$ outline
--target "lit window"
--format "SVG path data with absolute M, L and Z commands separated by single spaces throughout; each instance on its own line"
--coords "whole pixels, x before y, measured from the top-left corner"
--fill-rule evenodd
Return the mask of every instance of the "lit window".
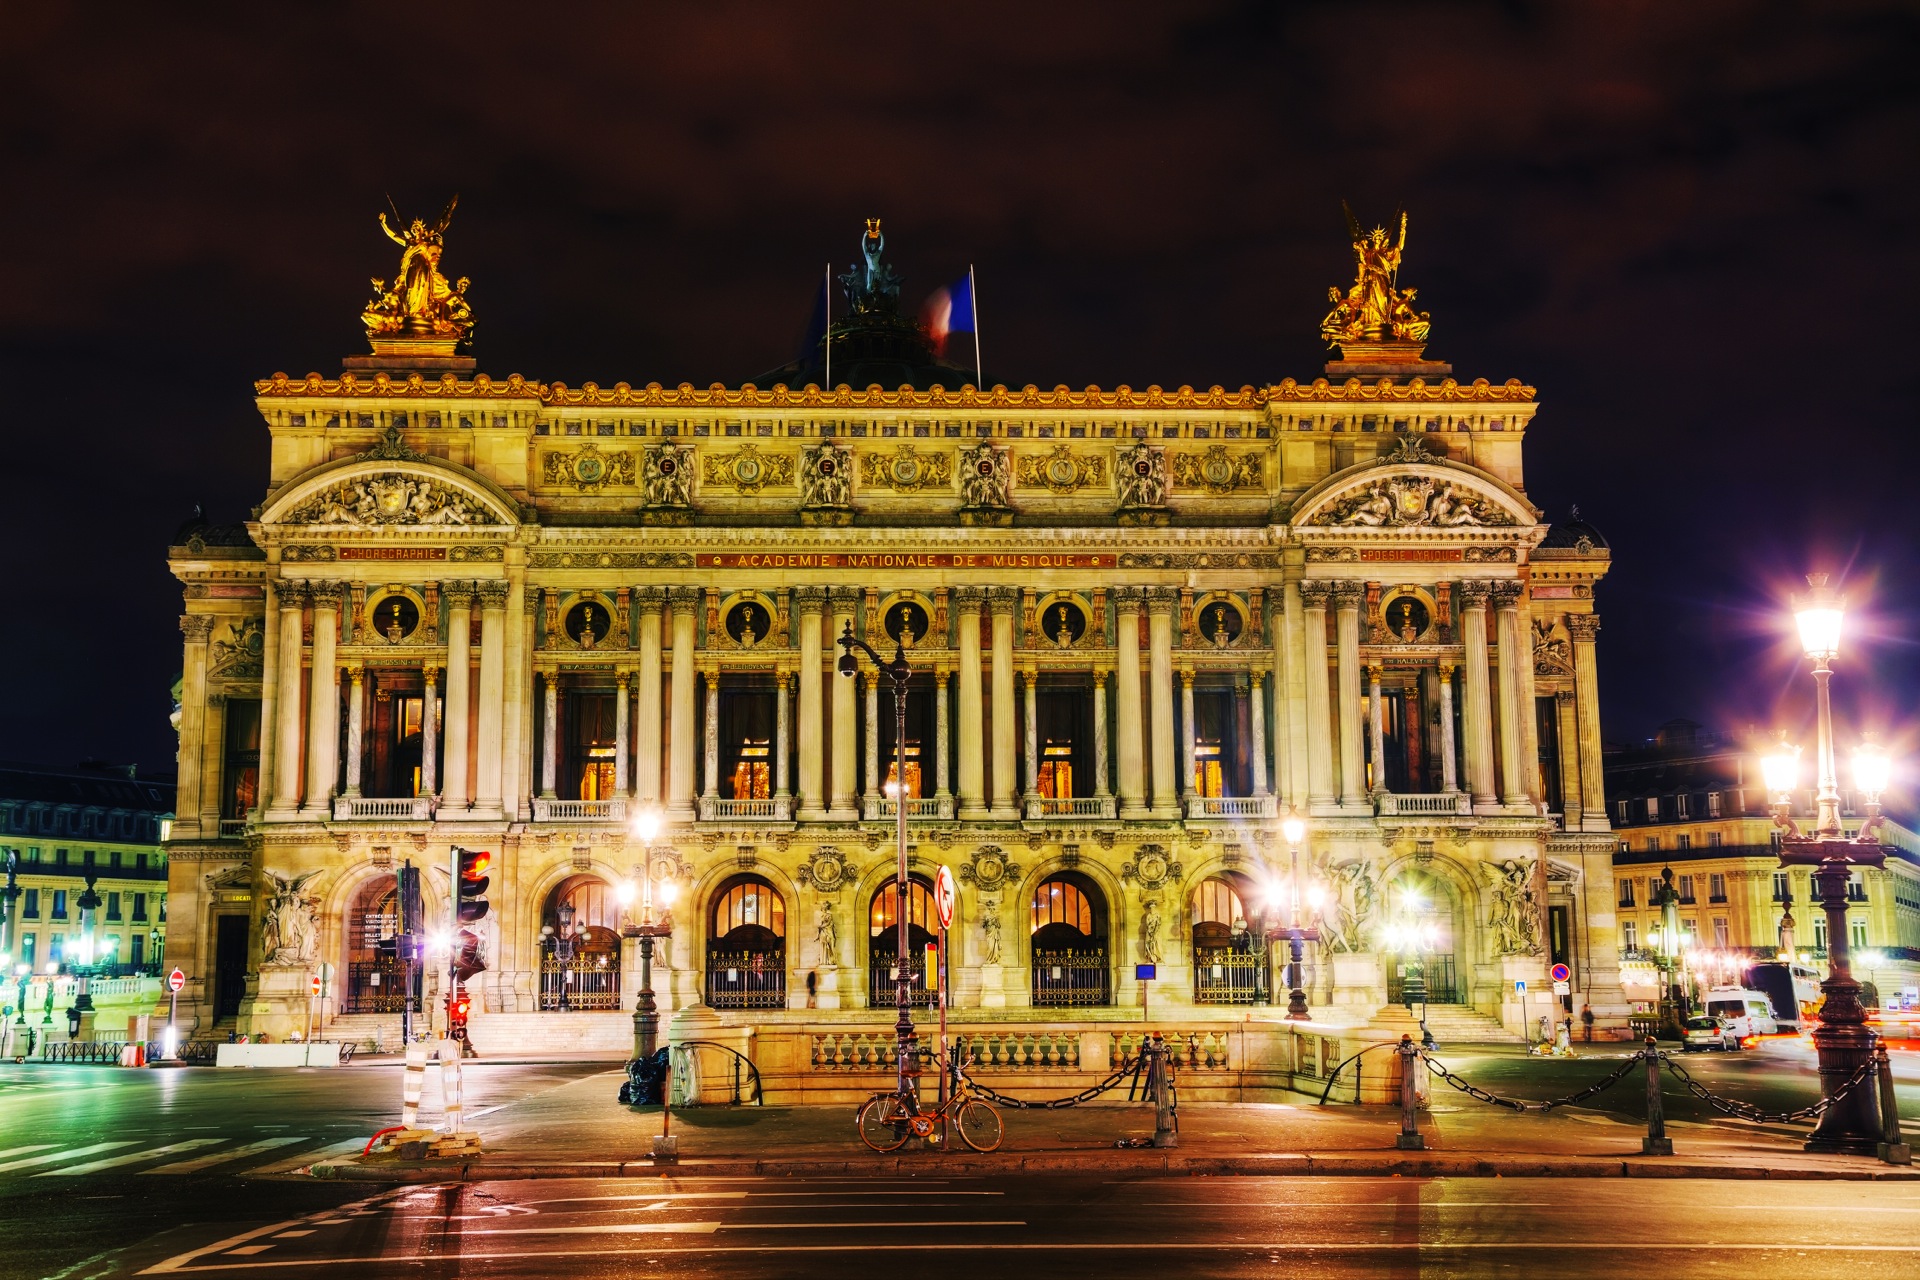
M 747 738 L 742 740 L 736 751 L 732 780 L 732 798 L 738 800 L 752 799 L 761 800 L 771 797 L 771 781 L 770 744 L 764 739 Z
M 1071 798 L 1074 794 L 1072 761 L 1073 742 L 1049 738 L 1046 742 L 1042 752 L 1039 768 L 1038 791 L 1042 797 L 1057 799 Z
M 1196 739 L 1194 745 L 1194 789 L 1196 794 L 1205 797 L 1219 797 L 1224 794 L 1221 761 L 1221 745 L 1218 739 Z

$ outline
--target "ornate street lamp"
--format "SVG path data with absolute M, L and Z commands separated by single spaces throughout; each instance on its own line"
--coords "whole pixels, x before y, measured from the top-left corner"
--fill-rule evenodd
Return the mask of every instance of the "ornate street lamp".
M 560 965 L 562 978 L 558 1011 L 571 1011 L 570 992 L 573 962 L 578 941 L 573 931 L 576 909 L 570 901 L 562 901 L 557 908 L 558 930 L 551 926 L 542 926 L 541 935 L 551 941 L 557 963 Z
M 651 983 L 651 969 L 656 940 L 670 936 L 673 928 L 670 916 L 656 923 L 653 913 L 655 871 L 652 854 L 652 841 L 660 828 L 661 818 L 656 808 L 648 807 L 639 811 L 632 820 L 631 831 L 643 844 L 643 856 L 638 893 L 642 904 L 640 922 L 623 922 L 622 935 L 639 941 L 641 962 L 640 989 L 637 995 L 633 1018 L 635 1059 L 650 1058 L 657 1050 L 659 1019 L 655 995 Z M 619 887 L 619 897 L 623 908 L 629 907 L 636 895 L 635 885 L 630 879 Z M 670 906 L 675 891 L 669 880 L 661 890 L 662 904 Z
M 1299 868 L 1299 852 L 1306 833 L 1306 824 L 1291 808 L 1281 823 L 1281 832 L 1290 849 L 1291 871 L 1288 883 L 1288 924 L 1283 929 L 1268 925 L 1267 934 L 1270 941 L 1285 937 L 1290 945 L 1286 979 L 1290 989 L 1286 1016 L 1289 1020 L 1310 1021 L 1307 995 L 1303 986 L 1304 963 L 1303 943 L 1310 941 L 1317 942 L 1321 939 L 1321 912 L 1325 890 L 1317 883 L 1308 888 L 1309 904 L 1313 912 L 1312 922 L 1303 926 L 1301 919 L 1301 884 Z
M 85 875 L 85 887 L 76 904 L 80 912 L 81 934 L 81 963 L 75 967 L 78 988 L 72 1011 L 83 1015 L 94 1010 L 89 988 L 89 981 L 95 960 L 95 944 L 96 912 L 102 901 L 95 888 L 97 874 L 89 870 Z
M 1674 873 L 1670 865 L 1663 869 L 1659 882 L 1650 895 L 1650 904 L 1660 912 L 1661 923 L 1654 931 L 1650 940 L 1660 961 L 1663 977 L 1661 1005 L 1659 1011 L 1660 1034 L 1665 1039 L 1684 1040 L 1684 1023 L 1689 1014 L 1687 999 L 1682 987 L 1681 970 L 1686 939 L 1681 928 L 1677 909 L 1680 897 L 1675 885 Z
M 1419 895 L 1410 889 L 1402 889 L 1400 896 L 1400 919 L 1388 923 L 1384 932 L 1387 949 L 1397 956 L 1413 955 L 1414 959 L 1407 969 L 1402 988 L 1402 998 L 1410 1012 L 1416 999 L 1421 1007 L 1419 1022 L 1423 1048 L 1432 1050 L 1436 1045 L 1427 1023 L 1428 995 L 1425 973 L 1427 958 L 1438 946 L 1438 929 L 1431 921 L 1420 922 L 1414 914 L 1423 903 Z
M 840 675 L 851 679 L 859 669 L 854 650 L 859 650 L 890 683 L 894 697 L 896 762 L 894 775 L 899 784 L 896 794 L 896 985 L 896 1034 L 897 1090 L 903 1100 L 907 1097 L 917 1050 L 915 1030 L 911 1015 L 911 970 L 909 962 L 909 886 L 907 864 L 907 813 L 905 745 L 907 685 L 913 671 L 904 656 L 904 645 L 898 642 L 893 660 L 884 662 L 871 646 L 855 636 L 849 620 L 838 641 L 844 651 L 836 666 Z
M 1869 816 L 1852 839 L 1841 827 L 1830 697 L 1831 663 L 1838 654 L 1845 600 L 1829 586 L 1826 574 L 1809 574 L 1810 594 L 1794 600 L 1795 619 L 1805 656 L 1812 662 L 1817 710 L 1815 827 L 1803 834 L 1790 815 L 1798 777 L 1798 751 L 1786 745 L 1762 762 L 1776 826 L 1781 828 L 1780 865 L 1813 867 L 1813 885 L 1826 916 L 1829 974 L 1822 986 L 1824 997 L 1820 1022 L 1813 1032 L 1823 1095 L 1830 1096 L 1872 1060 L 1876 1040 L 1859 999 L 1860 985 L 1853 979 L 1847 927 L 1848 884 L 1854 866 L 1883 867 L 1886 851 L 1873 834 L 1881 823 L 1880 798 L 1889 780 L 1890 762 L 1884 750 L 1868 742 L 1854 759 L 1855 782 Z M 1805 1147 L 1810 1151 L 1873 1154 L 1883 1134 L 1875 1089 L 1863 1085 L 1827 1109 Z

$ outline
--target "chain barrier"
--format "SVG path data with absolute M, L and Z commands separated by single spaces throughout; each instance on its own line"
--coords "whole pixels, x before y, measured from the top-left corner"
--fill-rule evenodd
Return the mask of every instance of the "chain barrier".
M 968 1077 L 969 1086 L 975 1095 L 985 1100 L 1010 1109 L 1063 1109 L 1087 1102 L 1118 1087 L 1122 1083 L 1138 1076 L 1144 1061 L 1144 1055 L 1137 1055 L 1127 1060 L 1103 1081 L 1069 1097 L 1044 1101 L 1018 1099 L 1001 1094 Z
M 1519 1100 L 1501 1097 L 1474 1085 L 1449 1070 L 1429 1055 L 1424 1056 L 1429 1070 L 1457 1090 L 1480 1101 L 1520 1113 L 1535 1112 L 1548 1112 L 1558 1108 L 1579 1103 L 1600 1093 L 1624 1079 L 1641 1060 L 1642 1054 L 1635 1053 L 1605 1077 L 1585 1089 L 1560 1098 L 1537 1102 Z
M 1875 1076 L 1876 1063 L 1872 1056 L 1867 1057 L 1853 1075 L 1832 1092 L 1806 1107 L 1784 1112 L 1769 1112 L 1753 1104 L 1720 1097 L 1699 1084 L 1668 1050 L 1656 1053 L 1666 1070 L 1683 1084 L 1689 1092 L 1719 1112 L 1759 1123 L 1789 1123 L 1818 1118 Z

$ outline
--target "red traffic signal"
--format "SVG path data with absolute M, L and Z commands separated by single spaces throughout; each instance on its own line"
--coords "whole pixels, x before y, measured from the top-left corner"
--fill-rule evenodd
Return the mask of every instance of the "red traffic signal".
M 492 855 L 487 851 L 456 849 L 458 875 L 454 886 L 457 908 L 457 920 L 462 924 L 469 924 L 479 921 L 487 915 L 490 905 L 485 898 L 490 882 L 487 872 L 491 865 Z
M 451 967 L 455 980 L 463 983 L 487 968 L 480 954 L 478 938 L 471 931 L 463 929 L 454 937 Z

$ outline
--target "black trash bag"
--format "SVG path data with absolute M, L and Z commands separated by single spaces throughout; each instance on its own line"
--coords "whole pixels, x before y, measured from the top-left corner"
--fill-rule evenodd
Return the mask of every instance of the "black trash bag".
M 663 1103 L 668 1073 L 668 1049 L 663 1047 L 651 1056 L 631 1060 L 627 1065 L 628 1080 L 620 1087 L 619 1102 L 625 1105 L 646 1105 Z

